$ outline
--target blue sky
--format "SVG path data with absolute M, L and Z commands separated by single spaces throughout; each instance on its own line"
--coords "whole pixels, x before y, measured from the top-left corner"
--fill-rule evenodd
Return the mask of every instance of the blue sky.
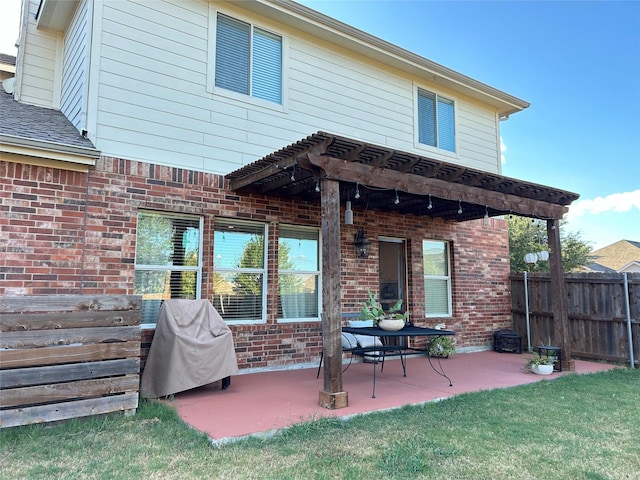
M 450 68 L 530 102 L 532 106 L 500 124 L 504 149 L 503 175 L 567 190 L 581 194 L 569 212 L 567 230 L 581 233 L 582 239 L 599 248 L 622 239 L 640 241 L 640 1 L 537 1 L 434 1 L 300 0 L 305 5 Z M 3 0 L 4 13 L 0 21 L 0 52 L 14 54 L 13 44 L 17 36 L 19 0 Z

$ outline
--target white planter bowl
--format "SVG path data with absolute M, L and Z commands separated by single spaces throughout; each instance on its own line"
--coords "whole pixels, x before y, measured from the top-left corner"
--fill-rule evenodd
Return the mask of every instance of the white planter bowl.
M 549 375 L 554 372 L 553 371 L 553 367 L 555 367 L 551 364 L 552 365 L 532 365 L 531 367 L 531 371 L 536 374 L 541 375 Z
M 405 325 L 404 319 L 382 319 L 378 321 L 378 326 L 382 329 L 388 331 L 398 331 L 402 329 Z

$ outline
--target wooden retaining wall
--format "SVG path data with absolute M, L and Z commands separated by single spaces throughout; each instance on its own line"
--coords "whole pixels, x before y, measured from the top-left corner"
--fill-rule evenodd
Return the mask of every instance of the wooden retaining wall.
M 0 297 L 0 428 L 53 421 L 119 411 L 134 413 L 138 405 L 140 361 L 140 343 L 141 297 L 122 295 L 57 295 L 49 296 Z
M 565 275 L 568 301 L 568 314 L 571 352 L 573 357 L 625 363 L 630 364 L 630 340 L 633 347 L 635 365 L 640 364 L 640 273 L 627 273 L 627 283 L 625 288 L 624 275 L 619 273 L 581 273 Z M 548 274 L 535 273 L 527 276 L 529 304 L 529 316 L 531 343 L 534 348 L 538 345 L 547 343 L 553 336 L 554 326 L 551 305 L 551 285 Z M 526 311 L 524 281 L 524 274 L 511 275 L 513 328 L 523 336 L 523 346 L 526 346 Z M 626 301 L 628 298 L 630 323 L 627 319 Z M 629 325 L 631 332 L 631 340 L 629 336 Z

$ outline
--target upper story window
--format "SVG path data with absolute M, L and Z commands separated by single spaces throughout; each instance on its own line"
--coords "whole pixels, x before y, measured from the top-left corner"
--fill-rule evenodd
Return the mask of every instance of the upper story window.
M 215 86 L 221 88 L 278 104 L 282 104 L 283 65 L 282 44 L 282 37 L 258 27 L 222 14 L 218 13 L 216 27 L 215 78 Z
M 243 222 L 228 219 L 216 219 L 214 228 L 213 293 L 212 303 L 224 319 L 233 323 L 257 323 L 265 321 L 266 309 L 266 296 L 267 266 L 265 242 L 266 237 L 266 224 Z
M 449 151 L 455 152 L 455 117 L 454 104 L 453 100 L 448 99 L 437 94 L 422 89 L 418 89 L 417 98 L 418 120 L 418 139 L 419 143 Z
M 320 295 L 320 251 L 319 232 L 315 230 L 285 226 L 280 226 L 279 231 L 278 254 L 278 284 L 279 318 L 285 320 L 318 318 Z
M 423 240 L 423 259 L 424 275 L 425 309 L 426 317 L 452 316 L 452 304 L 449 243 L 443 241 L 427 240 Z
M 202 219 L 198 217 L 179 216 L 154 212 L 140 211 L 137 218 L 134 286 L 134 294 L 142 296 L 142 324 L 155 324 L 163 300 L 175 298 L 186 299 L 200 299 L 200 293 L 202 270 L 201 239 Z

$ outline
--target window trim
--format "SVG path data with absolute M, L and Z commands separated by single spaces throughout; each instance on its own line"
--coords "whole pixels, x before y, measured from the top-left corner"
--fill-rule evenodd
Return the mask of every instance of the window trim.
M 209 7 L 208 30 L 209 32 L 208 39 L 206 91 L 216 96 L 225 98 L 280 112 L 287 112 L 289 102 L 288 93 L 289 75 L 288 77 L 289 65 L 289 41 L 287 36 L 282 32 L 267 23 L 263 23 L 257 24 L 251 19 L 236 12 L 231 13 L 225 10 L 219 9 L 210 2 Z M 260 29 L 281 37 L 282 59 L 281 84 L 282 91 L 280 104 L 222 88 L 215 85 L 216 44 L 217 18 L 218 13 L 249 24 Z
M 413 101 L 414 111 L 414 144 L 415 148 L 427 151 L 433 154 L 450 157 L 454 159 L 458 159 L 459 144 L 458 140 L 459 122 L 459 99 L 453 95 L 447 94 L 441 94 L 438 90 L 420 85 L 414 83 L 413 89 L 414 97 Z M 420 126 L 419 103 L 419 94 L 420 90 L 436 95 L 436 106 L 437 104 L 437 98 L 441 97 L 453 103 L 454 139 L 454 151 L 447 150 L 439 147 L 426 144 L 420 142 Z M 436 140 L 437 138 L 437 123 L 436 125 Z M 437 111 L 436 113 L 436 123 L 437 121 Z
M 448 275 L 444 276 L 438 275 L 427 275 L 423 270 L 423 282 L 424 296 L 426 296 L 427 288 L 427 279 L 438 280 L 446 280 L 447 284 L 447 305 L 448 313 L 444 314 L 443 313 L 429 314 L 426 307 L 426 297 L 425 300 L 425 318 L 449 318 L 453 317 L 453 305 L 452 274 L 451 266 L 452 262 L 451 249 L 451 242 L 449 241 L 429 238 L 425 238 L 422 242 L 422 254 L 424 258 L 424 241 L 437 242 L 445 245 L 445 250 Z
M 277 323 L 290 323 L 313 322 L 319 322 L 322 317 L 322 233 L 321 229 L 312 227 L 289 224 L 280 224 L 278 234 L 278 248 L 280 240 L 280 229 L 283 227 L 290 230 L 295 230 L 317 232 L 318 236 L 318 271 L 288 270 L 281 271 L 278 263 L 276 267 L 276 288 L 277 296 L 279 296 L 279 282 L 280 274 L 316 274 L 318 281 L 318 293 L 317 304 L 318 317 L 306 317 L 286 318 L 278 316 Z
M 261 318 L 254 320 L 249 319 L 239 320 L 224 320 L 227 325 L 240 325 L 267 324 L 268 275 L 269 275 L 268 254 L 269 224 L 261 222 L 238 220 L 234 218 L 220 216 L 214 219 L 213 231 L 214 239 L 217 225 L 221 221 L 235 225 L 249 225 L 254 226 L 259 225 L 263 227 L 264 246 L 263 253 L 263 269 L 258 269 L 252 268 L 242 269 L 241 272 L 246 273 L 262 273 L 262 301 Z M 213 242 L 212 249 L 211 269 L 212 279 L 216 272 L 238 272 L 238 269 L 228 268 L 216 268 L 215 263 L 215 242 Z M 211 295 L 215 294 L 212 286 Z
M 203 267 L 203 248 L 204 218 L 201 216 L 170 212 L 158 211 L 143 209 L 136 211 L 136 243 L 134 251 L 134 277 L 136 271 L 157 271 L 170 270 L 186 272 L 192 271 L 196 272 L 196 299 L 201 299 L 202 291 Z M 150 214 L 173 218 L 194 220 L 198 220 L 200 233 L 199 237 L 198 254 L 198 266 L 194 267 L 188 266 L 171 267 L 164 265 L 142 265 L 138 264 L 136 255 L 137 251 L 138 225 L 139 217 L 140 213 L 145 214 Z M 141 329 L 155 329 L 157 324 L 153 323 L 141 323 Z

